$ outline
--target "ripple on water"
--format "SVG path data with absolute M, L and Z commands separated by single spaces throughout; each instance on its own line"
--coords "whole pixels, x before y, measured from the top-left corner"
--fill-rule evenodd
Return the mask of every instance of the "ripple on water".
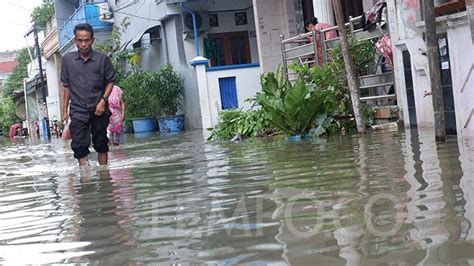
M 111 150 L 108 168 L 102 168 L 94 162 L 89 170 L 80 170 L 67 144 L 58 140 L 36 145 L 0 146 L 0 262 L 17 264 L 76 263 L 129 264 L 142 263 L 175 263 L 281 265 L 291 264 L 314 265 L 377 264 L 394 261 L 411 265 L 421 263 L 434 264 L 463 263 L 474 260 L 472 253 L 474 235 L 470 225 L 474 220 L 474 170 L 474 151 L 472 141 L 451 139 L 446 144 L 436 145 L 430 132 L 419 134 L 409 131 L 367 134 L 361 137 L 346 135 L 311 141 L 289 142 L 280 139 L 250 140 L 240 143 L 220 142 L 208 143 L 198 131 L 174 136 L 127 136 L 127 144 Z

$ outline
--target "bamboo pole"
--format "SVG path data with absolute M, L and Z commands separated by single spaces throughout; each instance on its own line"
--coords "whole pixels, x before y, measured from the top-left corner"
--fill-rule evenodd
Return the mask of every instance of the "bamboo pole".
M 350 54 L 348 39 L 345 27 L 342 8 L 340 0 L 332 0 L 337 25 L 341 41 L 343 57 L 344 57 L 345 65 L 351 98 L 352 103 L 358 132 L 363 134 L 365 131 L 365 125 L 364 118 L 360 101 L 359 92 L 359 85 L 358 78 L 356 75 L 352 58 Z
M 437 142 L 445 142 L 446 138 L 444 105 L 443 92 L 441 84 L 441 77 L 438 40 L 436 32 L 435 12 L 433 0 L 424 0 L 424 15 L 426 35 L 427 53 L 429 63 L 430 79 L 434 114 L 435 130 L 435 138 Z

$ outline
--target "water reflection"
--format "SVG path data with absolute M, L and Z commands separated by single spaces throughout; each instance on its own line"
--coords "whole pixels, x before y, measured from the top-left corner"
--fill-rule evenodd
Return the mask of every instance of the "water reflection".
M 279 139 L 251 140 L 239 143 L 207 143 L 199 131 L 175 136 L 128 136 L 127 145 L 111 151 L 109 168 L 103 169 L 95 165 L 88 171 L 80 171 L 67 146 L 64 142 L 6 145 L 0 147 L 0 263 L 93 263 L 112 264 L 169 263 L 255 264 L 352 265 L 395 264 L 406 265 L 473 264 L 474 180 L 474 149 L 472 140 L 450 139 L 446 144 L 435 144 L 432 132 L 407 132 L 368 133 L 365 137 L 341 136 L 316 141 L 288 142 Z
M 78 241 L 90 243 L 86 250 L 94 252 L 86 258 L 90 261 L 95 261 L 101 258 L 108 257 L 108 259 L 101 261 L 108 264 L 120 264 L 127 260 L 127 256 L 123 254 L 134 247 L 136 243 L 131 229 L 132 225 L 132 218 L 130 215 L 134 206 L 133 198 L 134 196 L 133 187 L 131 182 L 133 178 L 129 169 L 100 169 L 93 175 L 99 177 L 93 180 L 91 170 L 82 170 L 81 177 L 81 183 L 77 191 L 77 212 L 80 227 L 77 233 Z M 110 158 L 119 157 L 127 158 L 117 153 Z

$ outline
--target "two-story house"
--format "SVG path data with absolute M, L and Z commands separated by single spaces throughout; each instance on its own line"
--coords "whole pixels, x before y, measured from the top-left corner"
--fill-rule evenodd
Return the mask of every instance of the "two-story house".
M 250 108 L 251 104 L 244 101 L 260 90 L 259 77 L 263 72 L 274 71 L 282 61 L 280 35 L 290 36 L 305 32 L 304 20 L 316 15 L 323 21 L 334 24 L 333 10 L 330 0 L 271 0 L 200 1 L 178 0 L 115 0 L 110 2 L 116 26 L 127 18 L 130 24 L 121 38 L 125 48 L 139 47 L 143 48 L 142 59 L 142 69 L 147 70 L 155 70 L 164 64 L 172 64 L 185 80 L 184 105 L 182 111 L 186 113 L 186 121 L 189 128 L 209 128 L 217 125 L 219 111 L 231 108 Z M 360 15 L 365 1 L 359 0 L 344 5 L 346 17 Z M 198 64 L 205 64 L 205 69 L 200 72 Z
M 304 20 L 316 16 L 322 21 L 335 24 L 331 0 L 246 0 L 224 1 L 176 0 L 148 0 L 72 1 L 56 0 L 56 32 L 52 31 L 43 44 L 43 49 L 47 59 L 46 71 L 51 81 L 48 85 L 51 95 L 58 95 L 58 99 L 52 99 L 51 103 L 60 98 L 61 92 L 59 80 L 60 56 L 74 49 L 72 30 L 75 24 L 82 22 L 90 22 L 96 31 L 96 38 L 100 41 L 110 34 L 113 21 L 117 27 L 126 19 L 129 23 L 121 35 L 122 49 L 141 48 L 141 68 L 148 71 L 157 70 L 164 64 L 172 64 L 184 79 L 185 90 L 182 112 L 186 114 L 186 123 L 189 129 L 209 128 L 217 125 L 219 111 L 231 108 L 250 108 L 252 104 L 245 101 L 260 90 L 260 75 L 265 72 L 274 71 L 282 61 L 280 35 L 293 36 L 304 32 Z M 345 17 L 361 15 L 365 5 L 372 7 L 373 0 L 359 0 L 344 4 Z

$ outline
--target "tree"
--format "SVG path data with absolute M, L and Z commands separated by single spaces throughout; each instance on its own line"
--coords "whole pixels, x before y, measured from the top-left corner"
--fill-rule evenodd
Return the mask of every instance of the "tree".
M 27 65 L 31 62 L 30 56 L 27 48 L 24 48 L 19 51 L 16 59 L 18 64 L 14 69 L 12 73 L 6 81 L 5 86 L 3 93 L 3 96 L 12 96 L 13 91 L 23 89 L 23 79 L 28 77 Z
M 15 110 L 15 106 L 13 100 L 9 97 L 4 97 L 0 96 L 0 129 L 4 132 L 9 132 L 9 129 L 12 124 L 16 123 L 19 118 L 17 116 Z
M 31 14 L 32 21 L 36 23 L 36 25 L 42 28 L 45 28 L 50 19 L 55 15 L 55 12 L 54 3 L 44 3 L 40 6 L 38 6 L 34 8 Z
M 95 43 L 95 49 L 96 49 L 105 53 L 110 57 L 115 70 L 119 73 L 119 79 L 124 75 L 122 62 L 127 61 L 130 65 L 133 73 L 134 72 L 138 71 L 140 67 L 141 59 L 140 53 L 144 50 L 140 48 L 128 49 L 124 49 L 121 39 L 122 34 L 126 31 L 130 24 L 128 17 L 125 17 L 122 21 L 119 26 L 115 25 L 113 27 L 111 35 L 107 38 L 101 43 Z
M 365 131 L 365 125 L 364 118 L 359 96 L 359 86 L 356 74 L 354 68 L 353 60 L 351 56 L 350 51 L 347 34 L 346 35 L 345 25 L 344 21 L 342 8 L 340 0 L 332 0 L 333 5 L 337 24 L 340 36 L 343 56 L 344 57 L 345 65 L 351 98 L 358 132 L 363 134 Z
M 441 75 L 439 59 L 439 47 L 436 30 L 435 11 L 433 1 L 424 1 L 424 13 L 425 19 L 426 39 L 427 51 L 430 74 L 430 78 L 434 113 L 435 131 L 435 138 L 437 142 L 446 142 L 446 137 L 444 107 L 443 90 L 441 80 Z

